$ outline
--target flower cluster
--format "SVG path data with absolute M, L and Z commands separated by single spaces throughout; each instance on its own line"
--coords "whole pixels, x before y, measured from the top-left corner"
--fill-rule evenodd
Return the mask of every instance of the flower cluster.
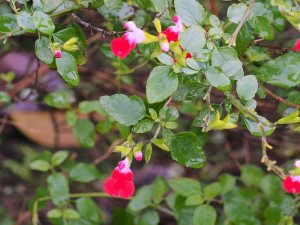
M 173 18 L 174 26 L 171 26 L 164 30 L 162 30 L 160 20 L 157 18 L 153 21 L 156 31 L 157 29 L 158 35 L 155 36 L 150 34 L 137 27 L 135 23 L 131 21 L 125 23 L 124 27 L 127 31 L 122 37 L 118 38 L 114 38 L 111 43 L 111 49 L 114 55 L 115 55 L 122 59 L 127 57 L 130 53 L 136 46 L 136 45 L 140 43 L 145 44 L 154 42 L 158 42 L 162 51 L 165 52 L 169 52 L 170 49 L 176 54 L 184 55 L 184 58 L 192 58 L 191 54 L 186 52 L 179 44 L 174 46 L 173 49 L 170 46 L 171 43 L 178 43 L 179 39 L 179 35 L 184 29 L 184 27 L 180 18 L 180 17 L 175 15 Z M 175 57 L 174 61 L 177 62 L 177 60 Z
M 289 193 L 295 194 L 299 194 L 300 192 L 300 175 L 291 175 L 284 179 L 283 182 L 283 186 L 285 190 Z M 300 168 L 300 160 L 298 160 L 295 162 L 295 166 L 296 168 L 293 173 L 298 173 Z

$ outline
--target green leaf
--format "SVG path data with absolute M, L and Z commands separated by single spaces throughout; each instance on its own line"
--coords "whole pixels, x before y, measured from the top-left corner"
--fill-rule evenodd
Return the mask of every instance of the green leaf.
M 182 132 L 182 133 L 175 134 L 171 142 L 171 154 L 172 158 L 178 162 L 181 165 L 192 168 L 200 168 L 204 166 L 206 162 L 206 158 L 204 153 L 201 147 L 198 139 L 196 135 L 191 132 Z
M 262 135 L 262 133 L 260 127 L 262 125 L 266 136 L 268 136 L 272 134 L 275 131 L 276 127 L 271 125 L 269 121 L 265 118 L 257 115 L 257 119 L 258 118 L 260 122 L 253 121 L 252 119 L 248 118 L 244 118 L 244 122 L 247 128 L 250 132 L 252 135 L 261 137 Z M 270 125 L 268 125 L 269 123 Z
M 69 199 L 69 187 L 67 179 L 62 174 L 58 173 L 53 173 L 53 174 L 49 176 L 47 180 L 49 192 L 52 200 L 54 204 L 60 206 L 66 204 Z
M 164 139 L 152 139 L 151 142 L 152 143 L 163 150 L 168 151 L 169 151 L 169 149 L 167 145 L 166 144 Z
M 171 188 L 176 193 L 182 196 L 187 197 L 194 195 L 202 194 L 201 193 L 201 187 L 200 183 L 196 180 L 188 178 L 176 178 L 168 180 L 168 183 Z
M 95 142 L 95 134 L 96 136 L 94 124 L 89 120 L 85 119 L 78 119 L 75 124 L 73 128 L 73 133 L 77 139 L 80 145 L 86 148 L 90 148 L 94 146 Z
M 111 130 L 113 126 L 113 122 L 109 120 L 102 120 L 104 121 L 99 121 L 101 122 L 97 123 L 96 127 L 96 131 L 100 133 L 101 134 L 106 134 Z
M 172 121 L 176 120 L 179 116 L 178 110 L 174 107 L 163 107 L 159 112 L 159 116 L 166 121 Z
M 294 112 L 282 118 L 277 121 L 277 124 L 286 124 L 299 123 L 300 121 L 300 117 L 298 117 L 299 113 L 298 110 L 295 110 Z
M 150 160 L 152 155 L 152 144 L 150 143 L 148 143 L 145 150 L 145 160 L 147 164 Z
M 59 152 L 54 153 L 51 159 L 51 164 L 54 166 L 58 166 L 62 164 L 68 157 L 69 156 L 69 152 L 67 151 L 57 151 Z
M 178 84 L 178 79 L 176 74 L 172 73 L 170 67 L 164 66 L 156 66 L 158 67 L 153 68 L 147 81 L 146 89 L 147 97 L 149 103 L 155 103 L 160 102 L 164 100 L 170 96 L 176 91 Z
M 10 32 L 18 28 L 18 26 L 16 16 L 10 13 L 5 14 L 1 15 L 0 16 L 0 33 L 4 33 L 5 34 Z
M 215 182 L 213 183 L 212 183 L 206 186 L 203 191 L 204 193 L 204 198 L 207 200 L 211 200 L 215 198 L 217 196 L 221 194 L 222 190 L 222 185 L 220 183 L 216 182 Z
M 264 64 L 257 70 L 256 71 L 256 77 L 260 80 L 278 87 L 289 88 L 297 86 L 300 84 L 300 73 L 299 69 L 300 65 L 300 55 L 297 53 L 293 52 L 289 52 L 270 61 Z
M 79 107 L 79 109 L 78 107 L 80 113 L 82 114 L 86 114 L 94 112 L 96 112 L 102 115 L 106 114 L 105 113 L 105 112 L 102 106 L 99 101 L 95 100 L 93 101 L 84 101 L 80 102 Z
M 122 124 L 126 126 L 134 125 L 138 123 L 139 120 L 143 119 L 146 113 L 146 110 L 144 104 L 140 98 L 135 96 L 127 97 L 126 95 L 120 94 L 114 94 L 116 95 L 108 96 L 103 96 L 100 98 L 100 102 L 106 112 L 107 113 L 117 121 Z
M 165 53 L 161 53 L 158 57 L 157 55 L 157 58 L 161 63 L 165 65 L 172 66 L 174 63 L 174 59 L 172 57 Z
M 219 177 L 218 181 L 221 185 L 222 187 L 222 191 L 221 189 L 222 194 L 224 194 L 231 191 L 234 187 L 236 183 L 236 178 L 233 176 L 229 174 L 224 174 Z
M 152 184 L 153 201 L 155 204 L 159 204 L 163 199 L 163 196 L 167 193 L 168 189 L 168 187 L 165 181 L 162 177 L 157 177 Z
M 212 60 L 212 66 L 217 66 L 222 67 L 222 65 L 231 60 L 239 60 L 238 55 L 234 48 L 230 47 L 221 47 L 217 48 L 214 48 L 212 55 L 211 62 Z
M 201 24 L 204 20 L 205 11 L 202 5 L 196 1 L 194 0 L 188 0 L 190 1 L 182 0 L 175 0 L 174 5 L 175 5 L 176 15 L 178 15 L 180 16 L 183 23 L 188 26 Z
M 51 209 L 51 210 L 47 212 L 47 217 L 50 218 L 58 218 L 62 217 L 62 213 L 60 209 Z
M 0 102 L 3 103 L 9 103 L 11 101 L 11 97 L 6 93 L 2 91 L 0 91 Z
M 47 64 L 51 64 L 53 61 L 53 53 L 49 48 L 49 39 L 43 36 L 40 37 L 40 38 L 36 40 L 35 45 L 35 53 L 38 58 L 43 62 Z
M 121 7 L 123 4 L 122 0 L 104 0 L 104 3 L 107 8 L 111 10 L 116 9 L 121 8 Z
M 62 57 L 60 58 L 56 58 L 56 64 L 58 73 L 59 73 L 62 77 L 69 85 L 76 86 L 79 84 L 79 75 L 78 73 L 76 61 L 72 55 L 66 52 L 62 52 Z
M 151 0 L 153 4 L 153 6 L 156 12 L 160 13 L 165 12 L 168 8 L 168 0 Z
M 188 206 L 195 206 L 203 204 L 204 200 L 202 196 L 203 195 L 197 194 L 196 195 L 192 195 L 188 197 L 187 198 L 185 202 L 185 205 Z
M 34 33 L 36 31 L 36 27 L 34 26 L 32 17 L 29 13 L 25 11 L 22 11 L 18 13 L 17 18 L 18 23 L 21 28 L 28 32 Z
M 246 101 L 250 100 L 255 97 L 255 95 L 258 89 L 258 83 L 256 77 L 253 75 L 249 75 L 247 76 L 246 76 L 237 81 L 237 85 L 236 87 L 238 96 L 243 100 Z
M 80 218 L 80 214 L 76 211 L 72 209 L 67 209 L 63 211 L 63 216 L 65 219 L 72 220 L 79 220 Z
M 101 215 L 101 210 L 97 205 L 91 198 L 87 197 L 82 197 L 76 200 L 76 207 L 80 214 L 82 218 L 92 223 L 99 224 L 101 224 L 102 220 Z
M 256 16 L 254 22 L 254 33 L 259 36 L 265 39 L 266 40 L 273 40 L 275 35 L 274 30 L 272 26 L 267 18 L 263 16 Z
M 55 28 L 55 26 L 50 16 L 40 11 L 35 11 L 32 16 L 33 23 L 36 28 L 42 33 L 50 35 L 54 32 Z
M 253 165 L 244 165 L 241 169 L 241 179 L 245 185 L 250 186 L 259 186 L 262 179 L 264 175 L 264 174 L 261 168 L 258 167 Z
M 141 215 L 141 216 L 138 221 L 138 225 L 158 225 L 159 221 L 159 214 L 154 210 L 150 210 L 145 212 Z
M 96 167 L 94 165 L 85 163 L 79 163 L 71 169 L 70 174 L 70 178 L 75 181 L 84 183 L 88 183 L 95 180 L 99 178 L 100 174 Z
M 202 50 L 204 47 L 206 43 L 205 32 L 202 27 L 193 25 L 187 29 L 181 33 L 180 32 L 181 45 L 186 51 L 192 53 L 196 53 Z
M 34 170 L 45 172 L 49 170 L 51 168 L 50 164 L 46 161 L 41 159 L 37 160 L 36 160 L 31 163 L 30 166 L 31 169 Z
M 221 68 L 217 67 L 208 67 L 205 74 L 206 76 L 207 81 L 213 86 L 217 88 L 222 91 L 227 91 L 231 89 L 231 83 L 228 77 L 223 73 Z
M 238 24 L 242 18 L 245 13 L 246 9 L 247 11 L 247 6 L 245 4 L 241 3 L 237 4 L 233 4 L 228 8 L 227 12 L 227 16 L 231 22 Z
M 135 133 L 145 133 L 151 131 L 153 127 L 153 121 L 149 119 L 144 119 L 140 121 L 135 125 L 133 126 L 132 131 Z
M 152 186 L 144 186 L 143 188 L 139 189 L 134 197 L 133 197 L 128 206 L 128 209 L 133 212 L 138 212 L 146 208 L 151 205 Z
M 221 66 L 223 67 L 221 67 L 224 73 L 227 77 L 234 77 L 239 71 L 243 71 L 242 62 L 239 60 L 230 60 L 226 62 Z
M 215 225 L 216 223 L 217 217 L 217 213 L 214 207 L 213 207 L 209 205 L 201 205 L 195 209 L 193 217 L 193 225 Z
M 60 109 L 67 109 L 71 107 L 71 97 L 70 93 L 69 93 L 65 91 L 56 91 L 58 92 L 53 92 L 44 97 L 44 103 L 52 107 Z

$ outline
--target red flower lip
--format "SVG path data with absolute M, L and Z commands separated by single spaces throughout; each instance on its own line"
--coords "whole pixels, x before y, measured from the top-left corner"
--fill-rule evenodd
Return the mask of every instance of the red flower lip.
M 294 46 L 294 50 L 297 52 L 300 52 L 300 38 L 298 39 L 297 39 Z
M 282 183 L 285 190 L 289 193 L 296 194 L 300 193 L 300 176 L 288 176 L 284 181 L 283 179 L 283 183 Z
M 111 43 L 111 47 L 113 54 L 120 57 L 121 58 L 126 58 L 135 47 L 136 45 L 136 43 L 133 39 L 132 41 L 127 33 L 120 38 L 114 38 Z
M 135 188 L 133 180 L 133 175 L 131 170 L 125 161 L 127 160 L 125 159 L 125 160 L 120 162 L 118 167 L 115 168 L 112 173 L 111 177 L 107 178 L 104 184 L 104 189 L 106 193 L 114 197 L 128 198 L 132 197 L 135 191 Z

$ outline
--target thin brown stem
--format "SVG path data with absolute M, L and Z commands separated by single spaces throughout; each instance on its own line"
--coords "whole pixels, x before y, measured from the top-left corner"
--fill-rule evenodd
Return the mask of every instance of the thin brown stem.
M 93 163 L 96 165 L 100 163 L 106 159 L 112 154 L 115 147 L 123 143 L 124 141 L 124 139 L 122 138 L 120 139 L 119 139 L 115 141 L 112 143 L 104 154 L 94 160 Z
M 73 13 L 72 12 L 72 16 L 74 20 L 74 21 L 82 25 L 87 28 L 91 28 L 90 29 L 95 31 L 100 32 L 105 35 L 111 36 L 115 35 L 119 35 L 124 34 L 124 32 L 110 31 L 105 30 L 101 28 L 94 26 L 87 22 L 82 20 L 82 19 Z
M 255 3 L 255 0 L 250 0 L 249 6 L 248 7 L 245 13 L 242 18 L 237 27 L 231 36 L 229 40 L 229 44 L 228 45 L 229 47 L 234 46 L 236 42 L 237 36 L 239 32 L 242 28 L 243 26 L 246 22 L 249 16 L 250 16 Z

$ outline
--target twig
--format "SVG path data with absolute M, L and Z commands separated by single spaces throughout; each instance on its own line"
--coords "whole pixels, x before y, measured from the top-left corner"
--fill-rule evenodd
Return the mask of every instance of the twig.
M 261 139 L 262 143 L 262 155 L 261 162 L 265 164 L 267 166 L 267 170 L 270 171 L 272 171 L 278 175 L 281 179 L 285 179 L 286 177 L 285 173 L 284 173 L 283 169 L 276 165 L 277 162 L 275 161 L 270 160 L 267 153 L 267 148 L 272 148 L 267 142 L 267 141 L 264 128 L 260 123 L 259 126 L 260 131 L 261 129 L 262 137 Z
M 248 7 L 245 13 L 241 19 L 241 20 L 238 25 L 237 27 L 231 36 L 229 40 L 229 42 L 228 46 L 230 47 L 235 45 L 237 37 L 238 34 L 241 29 L 246 22 L 248 18 L 251 14 L 251 12 L 254 6 L 255 2 L 255 0 L 250 0 L 249 6 Z
M 234 154 L 229 143 L 227 141 L 225 144 L 225 148 L 228 152 L 234 163 L 239 170 L 241 167 L 240 163 Z
M 39 70 L 40 66 L 40 62 L 38 58 L 37 59 L 37 67 L 35 73 L 35 77 L 34 82 L 31 87 L 30 91 L 27 96 L 26 96 L 21 100 L 24 101 L 28 100 L 31 95 L 33 94 L 34 90 L 36 90 L 36 87 L 38 83 Z
M 0 130 L 0 135 L 2 133 L 5 127 L 8 122 L 8 117 L 6 114 L 1 121 Z
M 286 105 L 300 109 L 300 105 L 293 103 L 290 102 L 277 95 L 263 85 L 261 83 L 260 85 L 265 92 L 270 96 L 276 100 Z
M 115 147 L 123 143 L 124 141 L 124 139 L 122 138 L 120 139 L 119 139 L 115 141 L 112 143 L 104 154 L 94 160 L 93 163 L 94 164 L 96 165 L 100 163 L 109 157 L 112 153 Z
M 270 49 L 276 50 L 284 52 L 285 51 L 296 51 L 292 48 L 285 48 L 278 46 L 273 46 L 261 44 L 257 45 L 256 46 L 260 47 L 264 47 Z M 255 44 L 257 43 L 256 41 Z
M 210 0 L 210 8 L 213 14 L 217 16 L 218 14 L 217 6 L 216 5 L 215 0 Z
M 89 29 L 94 30 L 98 32 L 101 32 L 102 34 L 110 36 L 123 34 L 125 33 L 124 31 L 120 32 L 114 31 L 108 31 L 98 27 L 96 27 L 87 22 L 84 21 L 79 17 L 73 13 L 72 12 L 72 16 L 74 20 L 74 21 L 82 25 L 87 28 L 91 28 Z
M 211 113 L 211 94 L 212 86 L 209 86 L 207 91 L 204 97 L 203 96 L 203 100 L 205 100 L 208 108 L 208 112 L 204 119 L 204 122 L 203 131 L 206 132 L 208 131 L 208 125 L 210 121 Z
M 24 223 L 26 221 L 31 217 L 31 213 L 28 211 L 27 211 L 23 213 L 19 216 L 17 221 L 15 225 L 20 225 Z

